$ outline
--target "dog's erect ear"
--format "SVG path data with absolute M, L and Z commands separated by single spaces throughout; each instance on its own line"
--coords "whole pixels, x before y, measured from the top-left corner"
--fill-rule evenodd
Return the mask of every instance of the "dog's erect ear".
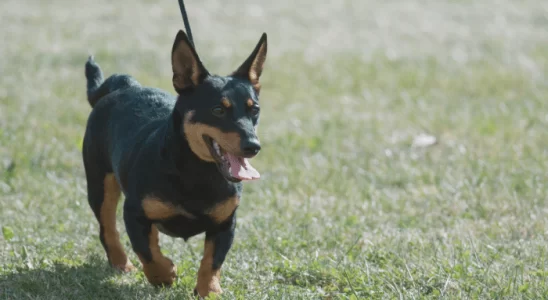
M 199 58 L 194 48 L 189 41 L 186 34 L 181 29 L 176 36 L 172 50 L 172 61 L 173 77 L 172 79 L 175 90 L 179 93 L 184 90 L 201 84 L 209 73 L 205 68 Z
M 263 33 L 258 43 L 253 51 L 249 57 L 245 61 L 231 76 L 241 77 L 249 80 L 258 94 L 260 90 L 259 78 L 261 75 L 266 58 L 267 50 L 267 37 L 266 33 Z

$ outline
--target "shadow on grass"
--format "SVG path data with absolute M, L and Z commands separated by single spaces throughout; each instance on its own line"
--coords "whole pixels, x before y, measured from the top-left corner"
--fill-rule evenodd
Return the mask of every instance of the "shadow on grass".
M 93 257 L 82 265 L 73 266 L 67 264 L 57 263 L 42 269 L 22 270 L 0 275 L 0 299 L 141 299 L 144 294 L 154 293 L 151 288 L 144 287 L 138 284 L 123 283 L 125 275 L 109 267 L 105 262 L 97 257 Z

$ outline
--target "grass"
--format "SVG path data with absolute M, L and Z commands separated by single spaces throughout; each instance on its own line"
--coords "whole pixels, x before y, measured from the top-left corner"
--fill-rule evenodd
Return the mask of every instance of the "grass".
M 269 34 L 269 52 L 263 82 L 260 134 L 264 149 L 254 162 L 264 179 L 247 185 L 239 216 L 236 239 L 222 272 L 223 299 L 548 299 L 546 229 L 548 166 L 548 81 L 547 4 L 536 1 L 334 1 L 323 3 L 308 1 L 206 1 L 187 4 L 200 57 L 212 72 L 227 74 L 249 54 L 263 30 Z M 80 145 L 90 107 L 86 103 L 83 67 L 88 53 L 93 53 L 107 74 L 118 72 L 133 74 L 141 83 L 172 91 L 169 55 L 175 32 L 183 26 L 176 2 L 140 1 L 29 1 L 5 0 L 0 11 L 0 209 L 0 299 L 190 299 L 203 246 L 202 235 L 185 242 L 161 236 L 162 250 L 178 264 L 179 279 L 172 289 L 154 289 L 147 284 L 142 271 L 122 275 L 110 270 L 98 239 L 98 226 L 87 203 Z M 435 135 L 438 144 L 430 147 L 415 147 L 412 140 L 421 134 Z M 121 217 L 118 224 L 125 247 L 130 248 Z M 138 265 L 135 255 L 129 250 L 130 258 Z

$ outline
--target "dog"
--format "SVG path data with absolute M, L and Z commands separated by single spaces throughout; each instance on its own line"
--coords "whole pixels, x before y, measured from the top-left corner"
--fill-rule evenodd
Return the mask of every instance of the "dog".
M 135 269 L 121 245 L 116 227 L 116 209 L 121 193 L 125 196 L 123 218 L 133 251 L 137 254 L 149 283 L 155 286 L 171 286 L 176 279 L 176 265 L 160 252 L 159 233 L 186 239 L 205 232 L 204 252 L 199 269 L 194 293 L 202 297 L 212 294 L 221 294 L 220 275 L 221 267 L 232 245 L 235 233 L 236 211 L 242 198 L 242 181 L 258 179 L 261 175 L 248 162 L 262 150 L 256 131 L 260 116 L 259 97 L 261 86 L 259 81 L 267 55 L 267 37 L 265 32 L 248 58 L 229 77 L 210 74 L 202 63 L 185 33 L 181 29 L 176 36 L 172 49 L 172 81 L 176 96 L 156 88 L 144 87 L 130 75 L 114 74 L 105 80 L 101 69 L 91 55 L 86 63 L 87 97 L 92 109 L 87 121 L 82 152 L 87 184 L 88 202 L 100 226 L 99 237 L 111 266 L 127 273 Z

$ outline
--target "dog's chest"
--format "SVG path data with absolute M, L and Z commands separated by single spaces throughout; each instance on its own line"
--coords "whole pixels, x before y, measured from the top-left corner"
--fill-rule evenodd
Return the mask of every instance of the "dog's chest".
M 240 200 L 240 196 L 236 194 L 210 203 L 198 201 L 186 202 L 173 201 L 172 199 L 163 199 L 159 197 L 152 196 L 148 196 L 143 199 L 142 204 L 145 215 L 152 220 L 159 220 L 168 219 L 178 215 L 192 220 L 206 217 L 215 223 L 221 223 L 230 217 L 239 205 Z
M 206 211 L 206 215 L 213 221 L 216 223 L 222 223 L 232 216 L 237 207 L 239 206 L 240 198 L 237 194 L 233 196 L 228 198 L 221 202 L 214 205 Z
M 203 184 L 197 184 L 180 192 L 175 202 L 180 203 L 182 207 L 189 211 L 200 215 L 205 216 L 215 223 L 222 223 L 232 215 L 239 205 L 242 193 L 242 188 L 241 184 L 235 184 L 222 182 L 217 185 L 212 185 L 211 183 Z
M 167 214 L 165 206 L 157 205 L 158 211 L 155 216 L 162 217 L 155 220 L 158 229 L 163 233 L 173 237 L 180 237 L 185 239 L 209 230 L 213 230 L 218 226 L 231 220 L 233 214 L 237 208 L 240 200 L 238 196 L 232 196 L 223 201 L 217 203 L 209 208 L 205 209 L 203 213 L 190 213 L 189 210 L 177 205 L 173 205 L 171 210 Z M 149 207 L 147 215 L 153 216 L 154 215 Z

